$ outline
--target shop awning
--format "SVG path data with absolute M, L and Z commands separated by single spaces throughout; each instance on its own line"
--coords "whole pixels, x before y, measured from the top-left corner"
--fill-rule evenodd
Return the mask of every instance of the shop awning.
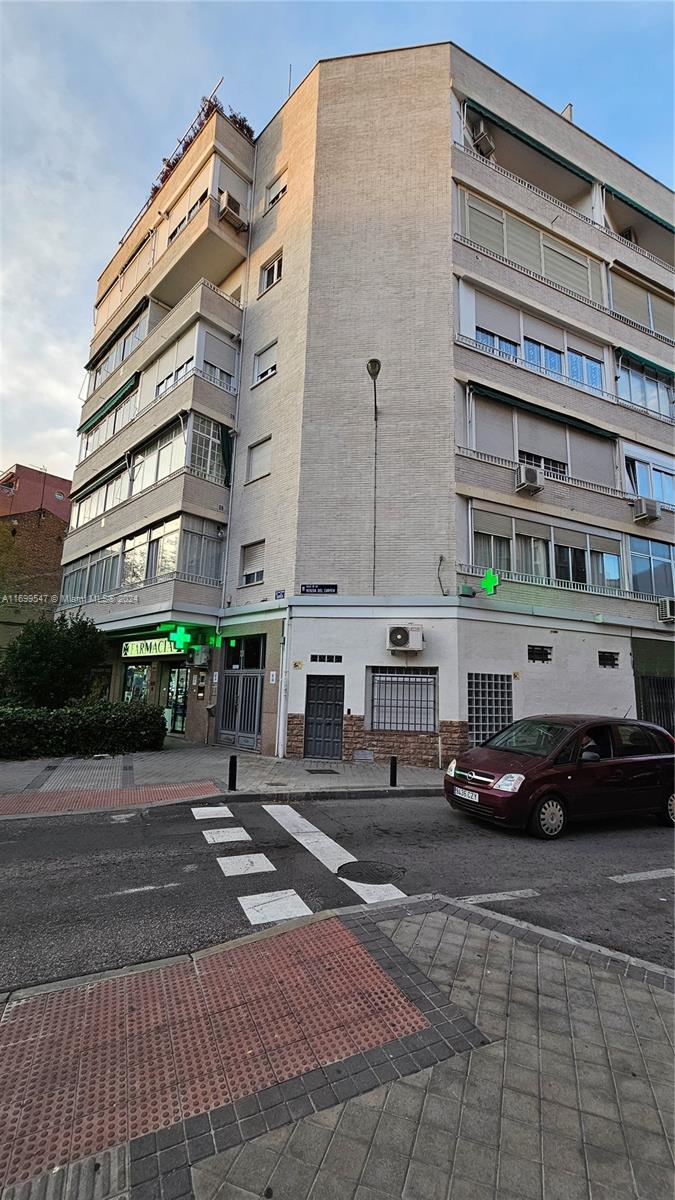
M 554 151 L 549 147 L 538 141 L 479 103 L 473 100 L 467 100 L 467 107 L 474 111 L 522 142 L 528 145 L 549 159 L 573 173 L 591 185 L 594 181 L 593 176 Z
M 675 381 L 675 371 L 652 361 L 639 355 L 633 351 L 621 347 L 617 347 L 617 353 L 621 358 L 625 358 L 637 364 L 645 367 L 671 379 Z
M 137 386 L 140 376 L 140 372 L 135 372 L 125 384 L 124 384 L 87 419 L 77 430 L 78 435 L 87 432 L 92 428 L 110 411 L 125 399 Z
M 546 419 L 568 426 L 573 427 L 590 434 L 612 440 L 616 440 L 617 435 L 609 431 L 599 428 L 593 424 L 576 417 L 552 411 L 544 407 L 489 387 L 485 385 L 468 381 L 474 395 L 504 403 L 516 408 L 533 413 Z
M 661 226 L 671 233 L 675 233 L 675 227 L 663 218 L 655 214 L 642 206 L 637 202 L 611 186 L 605 184 L 605 191 L 615 198 Z

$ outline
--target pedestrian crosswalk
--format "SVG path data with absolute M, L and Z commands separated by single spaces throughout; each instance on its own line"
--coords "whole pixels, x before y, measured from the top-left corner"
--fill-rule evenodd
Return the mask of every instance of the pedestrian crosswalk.
M 358 862 L 356 857 L 323 832 L 289 805 L 279 804 L 264 804 L 259 807 L 335 877 L 342 865 Z M 252 895 L 244 894 L 237 896 L 237 900 L 251 925 L 280 921 L 309 914 L 313 911 L 295 888 L 279 889 Z M 277 866 L 266 854 L 234 852 L 217 856 L 216 862 L 225 878 L 235 880 L 253 875 L 276 872 Z M 391 884 L 367 883 L 340 877 L 340 881 L 367 903 L 401 898 L 406 894 Z M 254 841 L 242 824 L 232 825 L 221 825 L 203 828 L 201 832 L 207 844 L 220 846 Z M 239 820 L 226 805 L 192 807 L 192 815 L 197 822 L 209 821 Z

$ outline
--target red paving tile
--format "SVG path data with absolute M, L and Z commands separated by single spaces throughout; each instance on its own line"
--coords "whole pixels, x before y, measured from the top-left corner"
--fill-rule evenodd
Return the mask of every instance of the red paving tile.
M 18 793 L 7 793 L 0 795 L 0 817 L 39 814 L 52 814 L 122 808 L 132 805 L 150 805 L 187 799 L 195 799 L 220 795 L 222 791 L 211 781 L 195 781 L 187 783 L 141 786 L 113 789 L 78 789 L 55 791 L 25 791 Z
M 186 963 L 55 992 L 8 1005 L 0 1021 L 0 1056 L 3 1066 L 0 1093 L 0 1185 L 24 1180 L 62 1164 L 169 1125 L 345 1057 L 427 1027 L 427 1020 L 402 994 L 337 918 L 332 918 Z

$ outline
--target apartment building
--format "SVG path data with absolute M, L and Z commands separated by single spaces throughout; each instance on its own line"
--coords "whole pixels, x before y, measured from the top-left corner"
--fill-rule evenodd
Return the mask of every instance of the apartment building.
M 672 193 L 625 159 L 454 45 L 448 43 L 319 62 L 253 142 L 218 111 L 209 115 L 99 278 L 70 532 L 65 542 L 63 607 L 86 610 L 110 636 L 114 695 L 162 705 L 170 728 L 192 739 L 305 758 L 382 758 L 393 752 L 412 764 L 444 764 L 457 749 L 530 712 L 573 711 L 640 716 L 672 724 L 675 542 Z M 375 386 L 365 364 L 380 362 Z

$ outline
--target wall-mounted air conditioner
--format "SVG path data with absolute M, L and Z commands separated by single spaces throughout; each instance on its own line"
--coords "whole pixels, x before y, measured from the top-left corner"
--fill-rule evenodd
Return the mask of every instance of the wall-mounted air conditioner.
M 544 489 L 545 480 L 543 468 L 538 467 L 526 464 L 520 464 L 516 470 L 515 492 L 525 492 L 529 494 L 534 494 Z
M 633 512 L 633 521 L 648 524 L 659 519 L 661 515 L 661 506 L 659 502 L 649 498 L 639 497 L 634 501 Z
M 485 123 L 481 118 L 473 130 L 473 141 L 474 149 L 483 157 L 489 158 L 495 153 L 495 144 L 485 125 Z
M 671 597 L 663 597 L 658 600 L 658 608 L 657 612 L 658 620 L 662 622 L 675 622 L 675 599 Z
M 230 193 L 226 191 L 221 194 L 220 203 L 219 216 L 230 224 L 238 231 L 246 230 L 248 227 L 248 218 L 246 208 Z
M 386 649 L 392 652 L 416 653 L 422 650 L 424 645 L 422 625 L 404 624 L 388 625 L 386 637 Z

